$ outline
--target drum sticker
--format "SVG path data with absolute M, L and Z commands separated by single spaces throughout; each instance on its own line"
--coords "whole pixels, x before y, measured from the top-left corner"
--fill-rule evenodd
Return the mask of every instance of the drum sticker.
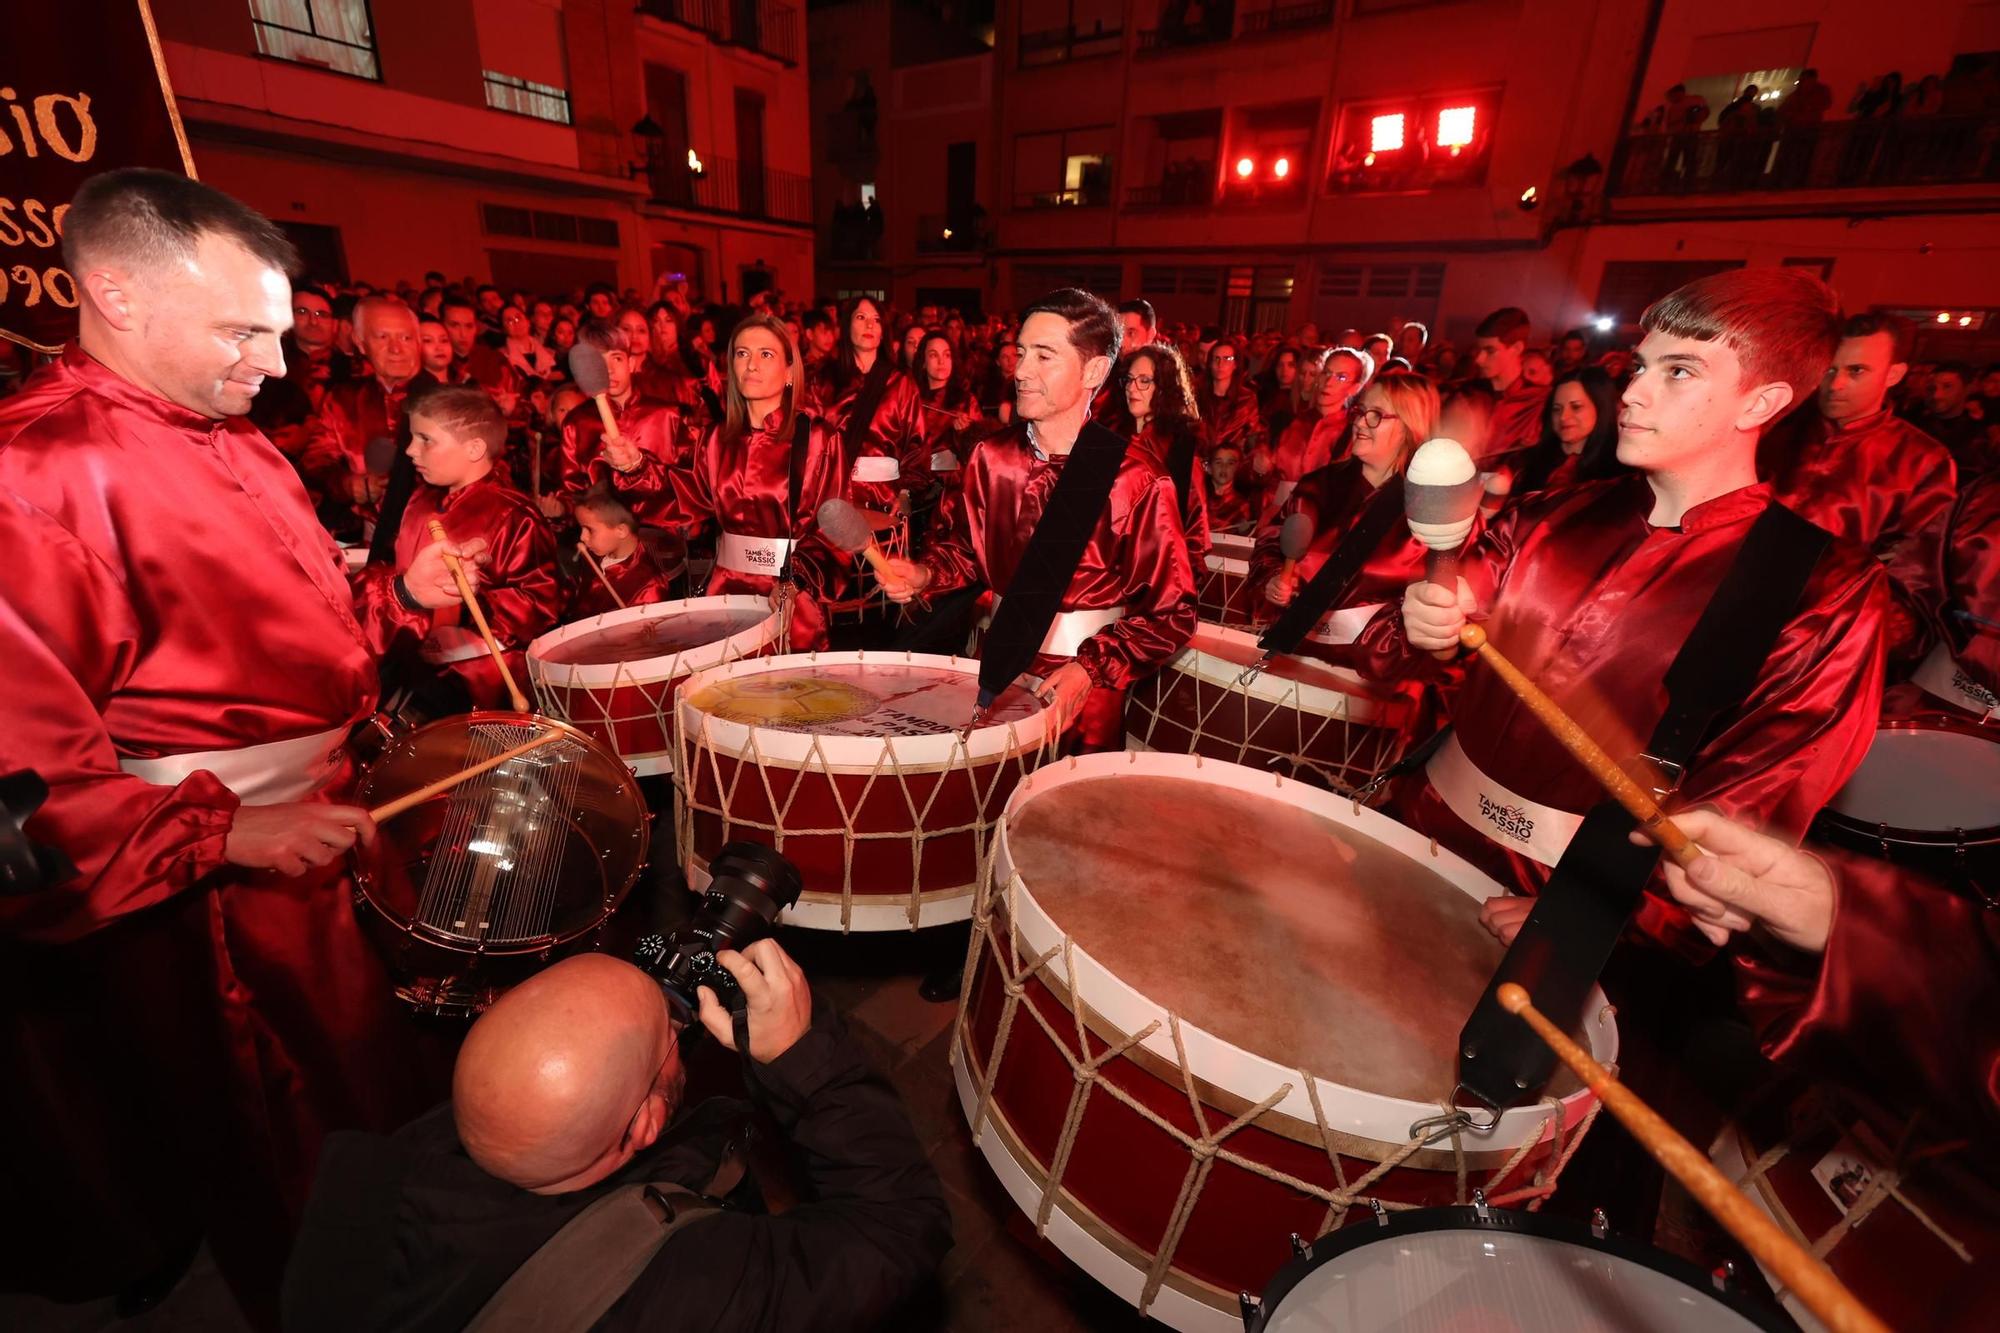
M 1954 664 L 1951 684 L 1953 689 L 1976 701 L 1989 710 L 2000 707 L 2000 697 L 1974 679 L 1961 667 Z
M 1812 1167 L 1811 1173 L 1844 1217 L 1857 1206 L 1866 1192 L 1873 1176 L 1874 1167 L 1852 1136 L 1844 1134 L 1834 1147 Z
M 1535 821 L 1519 806 L 1495 801 L 1482 792 L 1478 797 L 1480 815 L 1503 836 L 1525 845 L 1531 843 L 1534 837 Z
M 880 697 L 857 686 L 838 681 L 796 677 L 776 680 L 755 678 L 721 681 L 707 688 L 689 702 L 695 709 L 742 725 L 812 730 L 868 716 L 880 707 Z

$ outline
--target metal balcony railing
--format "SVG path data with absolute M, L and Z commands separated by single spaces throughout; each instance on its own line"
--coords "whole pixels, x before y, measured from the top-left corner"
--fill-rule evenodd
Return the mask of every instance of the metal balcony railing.
M 799 62 L 799 14 L 796 7 L 776 0 L 642 0 L 638 7 L 642 13 L 704 32 L 715 40 L 766 55 L 790 66 Z
M 945 214 L 924 214 L 917 219 L 916 248 L 921 253 L 972 253 L 983 249 L 987 243 L 986 226 L 979 216 L 968 218 L 954 218 Z
M 734 159 L 709 159 L 698 174 L 684 163 L 658 162 L 650 170 L 653 203 L 753 218 L 810 225 L 813 216 L 810 178 L 769 168 L 746 170 Z
M 1016 195 L 1015 208 L 1023 210 L 1039 210 L 1107 206 L 1111 201 L 1111 186 L 1106 182 L 1079 188 L 1020 193 Z
M 1080 29 L 1074 25 L 1021 33 L 1017 49 L 1017 63 L 1022 66 L 1050 65 L 1088 57 L 1116 54 L 1123 47 L 1123 27 L 1115 20 L 1108 28 L 1100 21 L 1090 29 Z
M 1216 196 L 1215 163 L 1207 163 L 1193 169 L 1171 172 L 1158 183 L 1133 187 L 1127 191 L 1125 203 L 1127 208 L 1138 210 L 1211 206 Z
M 1268 8 L 1241 14 L 1240 33 L 1246 37 L 1300 30 L 1331 24 L 1335 16 L 1335 0 L 1300 0 L 1300 2 L 1273 5 Z
M 1630 135 L 1620 142 L 1612 162 L 1606 192 L 1620 196 L 1707 195 L 1751 192 L 2000 183 L 2000 115 L 1906 116 L 1830 121 L 1814 126 L 1789 127 L 1769 126 Z

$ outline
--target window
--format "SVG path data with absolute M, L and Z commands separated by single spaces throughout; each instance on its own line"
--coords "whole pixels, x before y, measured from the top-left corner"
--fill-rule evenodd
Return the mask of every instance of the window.
M 487 70 L 484 74 L 486 100 L 488 107 L 564 124 L 572 122 L 569 101 L 565 90 Z
M 1016 136 L 1014 161 L 1015 207 L 1027 209 L 1104 206 L 1110 202 L 1112 176 L 1111 149 L 1117 134 L 1116 127 L 1105 126 L 1082 129 Z
M 1302 169 L 1309 157 L 1320 112 L 1319 103 L 1307 101 L 1236 109 L 1229 114 L 1229 167 L 1224 178 L 1225 201 L 1236 204 L 1261 205 L 1302 205 L 1308 191 L 1309 174 Z
M 482 206 L 482 223 L 487 234 L 615 248 L 620 244 L 618 223 L 614 220 L 590 216 L 529 209 L 495 204 L 486 204 Z
M 1377 115 L 1371 118 L 1369 151 L 1374 154 L 1403 149 L 1405 141 L 1405 114 L 1399 112 Z
M 367 0 L 248 0 L 259 52 L 266 56 L 373 80 L 381 79 Z
M 1424 190 L 1455 185 L 1477 185 L 1484 179 L 1500 95 L 1497 89 L 1478 92 L 1413 97 L 1347 106 L 1339 118 L 1334 163 L 1328 185 L 1340 192 Z
M 1386 262 L 1373 264 L 1337 262 L 1321 265 L 1313 292 L 1312 317 L 1330 332 L 1346 326 L 1366 330 L 1391 329 L 1408 320 L 1434 324 L 1444 283 L 1445 265 L 1441 263 Z
M 1123 50 L 1122 0 L 1025 0 L 1020 15 L 1017 63 L 1022 66 L 1049 65 L 1093 56 L 1114 55 Z

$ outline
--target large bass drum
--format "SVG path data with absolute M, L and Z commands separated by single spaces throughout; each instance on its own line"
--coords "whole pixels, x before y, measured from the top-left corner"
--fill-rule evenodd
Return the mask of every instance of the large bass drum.
M 1863 762 L 1815 820 L 1814 833 L 1822 840 L 1917 870 L 1990 906 L 2000 906 L 2000 729 L 1938 715 L 1889 720 L 1879 729 Z
M 400 997 L 424 1012 L 462 1016 L 480 1011 L 505 989 L 564 954 L 591 946 L 645 865 L 649 815 L 631 771 L 597 741 L 559 722 L 511 712 L 473 712 L 428 725 L 392 740 L 359 783 L 355 803 L 374 808 L 557 729 L 562 736 L 381 822 L 373 846 L 354 850 L 357 907 L 364 927 L 387 957 Z

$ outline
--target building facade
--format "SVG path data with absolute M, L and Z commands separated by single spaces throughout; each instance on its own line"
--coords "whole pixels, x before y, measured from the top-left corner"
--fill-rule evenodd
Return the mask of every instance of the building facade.
M 386 284 L 419 280 L 426 269 L 547 293 L 601 280 L 649 294 L 660 277 L 684 276 L 711 299 L 736 301 L 761 287 L 808 292 L 813 276 L 804 15 L 796 0 L 389 0 L 180 0 L 153 6 L 172 81 L 200 176 L 260 208 L 294 235 L 314 274 Z
M 2000 272 L 1992 248 L 2000 215 L 1999 5 L 1990 0 L 1918 0 L 1895 17 L 1857 0 L 1338 0 L 1024 0 L 999 6 L 992 26 L 961 25 L 990 47 L 938 61 L 868 40 L 870 11 L 934 15 L 943 7 L 914 0 L 851 0 L 812 6 L 815 132 L 851 114 L 846 71 L 867 67 L 879 104 L 876 160 L 864 164 L 884 217 L 878 249 L 857 260 L 823 247 L 821 290 L 877 288 L 911 304 L 920 293 L 976 288 L 983 302 L 1009 308 L 1064 282 L 1148 298 L 1169 317 L 1238 328 L 1373 328 L 1417 318 L 1460 340 L 1488 309 L 1518 303 L 1549 333 L 1601 320 L 1628 324 L 1651 298 L 1698 273 L 1737 264 L 1800 263 L 1830 276 L 1851 306 L 1926 310 L 1938 354 L 1990 356 L 1986 311 L 2000 305 Z M 977 161 L 972 205 L 957 201 L 941 149 Z M 1900 70 L 1907 90 L 1891 110 L 1856 96 Z M 851 171 L 820 187 L 818 220 L 827 235 L 833 196 L 860 183 Z M 1786 110 L 1811 68 L 1824 89 Z M 1818 122 L 1805 120 L 1813 97 L 1826 101 Z M 1676 83 L 1676 124 L 1662 113 Z

